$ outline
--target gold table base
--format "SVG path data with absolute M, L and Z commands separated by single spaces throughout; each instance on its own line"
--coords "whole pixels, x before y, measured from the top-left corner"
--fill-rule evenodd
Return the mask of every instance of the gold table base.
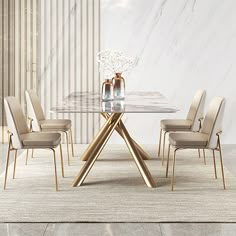
M 73 187 L 82 185 L 86 177 L 93 166 L 99 155 L 105 146 L 110 137 L 115 129 L 124 140 L 135 162 L 137 167 L 147 186 L 153 188 L 157 186 L 148 169 L 143 159 L 151 159 L 148 155 L 130 136 L 128 132 L 121 119 L 124 113 L 113 113 L 110 115 L 107 113 L 100 113 L 106 120 L 104 125 L 89 146 L 80 159 L 86 161 L 86 162 L 79 173 L 75 179 L 73 183 Z

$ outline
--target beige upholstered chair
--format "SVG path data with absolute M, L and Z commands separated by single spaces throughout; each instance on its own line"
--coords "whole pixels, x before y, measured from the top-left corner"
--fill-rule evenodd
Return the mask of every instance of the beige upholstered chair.
M 168 177 L 168 170 L 170 154 L 170 147 L 173 146 L 174 150 L 173 168 L 171 188 L 173 192 L 174 184 L 174 176 L 175 170 L 176 154 L 177 150 L 186 149 L 209 149 L 213 151 L 213 160 L 214 164 L 215 178 L 217 178 L 216 166 L 215 157 L 215 151 L 219 151 L 220 157 L 223 185 L 225 190 L 225 183 L 223 161 L 222 152 L 220 139 L 220 135 L 222 131 L 222 123 L 225 105 L 225 99 L 221 97 L 215 97 L 211 102 L 208 109 L 207 113 L 203 122 L 203 126 L 199 132 L 190 132 L 186 133 L 180 132 L 169 133 L 169 142 L 168 157 L 166 169 L 166 177 Z
M 71 146 L 72 152 L 72 156 L 74 156 L 74 150 L 72 137 L 71 124 L 71 120 L 67 119 L 45 119 L 45 116 L 40 103 L 39 99 L 36 94 L 33 90 L 26 90 L 25 95 L 26 95 L 27 111 L 29 120 L 30 118 L 31 124 L 31 128 L 33 132 L 37 132 L 41 131 L 46 132 L 60 132 L 65 133 L 66 137 L 67 145 L 67 149 L 68 165 L 70 164 L 69 149 L 69 133 L 70 135 Z
M 161 148 L 161 143 L 162 137 L 164 132 L 162 152 L 162 166 L 164 163 L 164 158 L 165 146 L 166 134 L 170 132 L 181 131 L 188 131 L 186 132 L 193 131 L 198 131 L 201 126 L 201 120 L 203 116 L 203 113 L 206 95 L 206 91 L 204 90 L 198 90 L 195 95 L 192 102 L 191 106 L 186 119 L 169 119 L 161 120 L 160 125 L 160 134 L 158 152 L 158 157 L 160 156 Z M 200 158 L 200 150 L 198 150 L 199 156 Z M 205 159 L 205 151 L 204 153 L 204 161 Z
M 13 178 L 15 178 L 17 151 L 19 149 L 49 149 L 53 151 L 54 163 L 55 180 L 56 186 L 56 190 L 58 190 L 57 172 L 56 165 L 56 161 L 55 148 L 60 145 L 62 175 L 64 178 L 64 171 L 62 153 L 61 146 L 60 141 L 61 143 L 61 134 L 57 133 L 47 133 L 39 132 L 35 133 L 29 131 L 26 120 L 24 116 L 23 112 L 19 103 L 15 97 L 7 97 L 4 99 L 4 103 L 8 128 L 10 131 L 8 152 L 7 156 L 6 165 L 4 187 L 5 190 L 6 188 L 8 169 L 9 160 L 11 151 L 15 151 Z

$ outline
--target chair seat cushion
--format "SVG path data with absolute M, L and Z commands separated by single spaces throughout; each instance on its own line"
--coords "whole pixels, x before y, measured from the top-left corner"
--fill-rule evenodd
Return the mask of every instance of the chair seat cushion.
M 169 136 L 169 142 L 171 145 L 176 147 L 179 148 L 183 147 L 184 148 L 191 148 L 206 147 L 208 143 L 208 138 L 209 138 L 208 134 L 201 133 L 197 132 L 177 132 L 175 133 L 170 133 Z
M 162 129 L 164 129 L 166 131 L 190 131 L 191 129 L 192 122 L 191 120 L 181 119 L 164 119 L 166 120 L 161 120 L 160 124 Z
M 59 133 L 51 133 L 35 132 L 31 132 L 33 133 L 29 133 L 21 135 L 21 140 L 24 148 L 53 148 L 59 145 L 61 141 L 61 134 Z
M 65 119 L 47 119 L 39 122 L 42 131 L 50 132 L 50 131 L 54 132 L 59 131 L 68 131 L 71 127 L 71 120 Z

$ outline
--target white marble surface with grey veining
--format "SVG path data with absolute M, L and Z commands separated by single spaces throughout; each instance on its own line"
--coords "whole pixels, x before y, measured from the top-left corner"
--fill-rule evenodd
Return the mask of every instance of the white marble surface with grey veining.
M 133 236 L 131 235 L 140 236 L 197 236 L 201 235 L 228 236 L 235 236 L 236 224 L 222 223 L 59 223 L 55 224 L 51 223 L 27 223 L 23 224 L 15 223 L 0 223 L 0 236 L 6 236 L 4 235 L 13 236 L 17 235 L 20 236 L 42 235 L 47 236 L 60 236 L 69 235 L 67 236 L 81 235 L 98 236 L 96 235 L 109 236 Z
M 115 49 L 123 51 L 127 55 L 136 59 L 136 67 L 128 74 L 123 76 L 126 80 L 126 91 L 158 91 L 166 95 L 181 111 L 177 113 L 149 117 L 146 123 L 147 116 L 142 114 L 137 118 L 137 122 L 144 124 L 138 130 L 131 116 L 126 118 L 126 126 L 141 143 L 153 143 L 158 137 L 160 119 L 169 118 L 186 118 L 193 97 L 197 89 L 207 89 L 206 109 L 211 99 L 215 96 L 222 96 L 226 98 L 226 107 L 224 120 L 222 142 L 230 144 L 236 143 L 235 131 L 236 127 L 236 98 L 235 94 L 236 82 L 236 10 L 236 0 L 180 0 L 176 1 L 166 0 L 101 0 L 101 10 L 102 22 L 102 49 Z M 141 130 L 145 131 L 140 135 Z
M 51 109 L 52 112 L 61 113 L 99 113 L 103 112 L 112 113 L 174 113 L 178 111 L 176 107 L 170 104 L 164 96 L 158 92 L 130 92 L 125 95 L 125 99 L 121 100 L 103 101 L 99 93 L 87 92 L 75 92 L 67 96 L 62 103 Z

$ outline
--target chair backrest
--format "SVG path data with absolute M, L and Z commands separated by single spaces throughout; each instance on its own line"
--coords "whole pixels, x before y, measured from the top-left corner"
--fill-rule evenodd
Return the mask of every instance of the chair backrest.
M 43 111 L 41 105 L 40 101 L 35 91 L 31 90 L 26 90 L 25 92 L 27 107 L 27 113 L 28 117 L 32 119 L 32 130 L 35 131 L 39 131 L 41 130 L 39 122 L 42 120 L 45 120 L 45 116 Z
M 7 97 L 4 99 L 4 103 L 5 109 L 7 122 L 8 128 L 13 135 L 12 136 L 12 143 L 13 147 L 18 149 L 22 148 L 21 135 L 29 132 L 26 120 L 19 102 L 18 101 L 15 97 Z
M 208 148 L 210 148 L 212 149 L 217 147 L 218 145 L 218 138 L 216 134 L 221 131 L 222 131 L 223 116 L 225 107 L 225 99 L 222 97 L 214 97 L 211 102 L 208 109 L 205 117 L 204 120 L 202 128 L 200 132 L 205 133 L 209 135 L 208 144 Z
M 206 91 L 204 90 L 198 90 L 195 95 L 194 97 L 191 105 L 187 116 L 187 120 L 191 120 L 192 122 L 191 130 L 194 131 L 198 131 L 199 129 L 199 119 L 203 117 L 204 107 L 206 95 Z

